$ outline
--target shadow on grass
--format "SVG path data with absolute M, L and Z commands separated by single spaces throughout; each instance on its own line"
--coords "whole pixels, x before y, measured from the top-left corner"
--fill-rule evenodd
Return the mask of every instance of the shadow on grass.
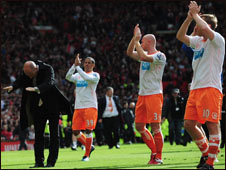
M 196 164 L 194 164 L 190 162 L 183 162 L 183 163 L 165 164 L 160 165 L 156 165 L 138 164 L 134 164 L 130 166 L 126 165 L 120 165 L 106 166 L 108 165 L 102 166 L 83 167 L 73 168 L 74 169 L 122 169 L 122 168 L 126 169 L 135 168 L 146 167 L 150 169 L 182 169 L 196 169 Z M 19 164 L 5 165 L 3 169 L 7 169 L 7 167 L 16 166 L 27 166 L 27 169 L 30 169 L 28 168 L 34 164 L 26 164 L 22 163 L 24 164 Z M 225 165 L 224 162 L 220 162 L 215 165 L 215 167 L 216 169 L 218 165 Z M 56 162 L 58 163 L 58 164 L 62 162 L 60 161 Z
M 178 169 L 183 168 L 196 169 L 196 166 L 195 165 L 191 165 L 191 163 L 182 163 L 184 164 L 178 163 L 176 163 L 172 165 L 170 164 L 155 165 L 139 164 L 135 164 L 134 166 L 134 164 L 130 166 L 126 165 L 122 166 L 124 165 L 120 165 L 106 166 L 92 167 L 76 168 L 73 169 L 120 169 L 125 168 L 123 169 L 137 168 L 139 169 L 141 167 L 147 167 L 149 169 L 157 169 L 161 168 L 162 170 L 162 168 L 167 169 L 172 168 L 176 168 Z

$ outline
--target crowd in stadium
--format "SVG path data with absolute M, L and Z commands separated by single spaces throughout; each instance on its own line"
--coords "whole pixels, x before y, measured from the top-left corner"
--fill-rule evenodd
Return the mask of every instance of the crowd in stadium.
M 55 77 L 59 88 L 74 104 L 74 85 L 65 80 L 66 73 L 74 61 L 75 55 L 78 52 L 83 59 L 88 56 L 93 57 L 96 61 L 96 66 L 94 70 L 99 73 L 101 78 L 97 88 L 97 94 L 99 98 L 104 95 L 106 86 L 112 86 L 115 90 L 115 94 L 119 96 L 122 104 L 126 101 L 131 102 L 137 100 L 139 76 L 139 63 L 133 60 L 126 55 L 126 49 L 131 38 L 134 26 L 139 23 L 143 34 L 152 33 L 156 35 L 157 43 L 157 49 L 165 53 L 167 58 L 167 64 L 164 71 L 163 82 L 164 96 L 167 97 L 173 88 L 179 88 L 182 96 L 186 96 L 188 92 L 187 87 L 191 80 L 192 76 L 192 72 L 190 59 L 185 55 L 181 49 L 182 44 L 175 38 L 176 32 L 187 14 L 187 2 L 169 2 L 165 3 L 149 2 L 110 2 L 106 3 L 90 2 L 88 3 L 80 2 L 9 2 L 1 4 L 5 7 L 1 11 L 4 21 L 2 25 L 2 37 L 1 54 L 2 58 L 1 75 L 1 87 L 12 84 L 20 72 L 22 71 L 23 63 L 28 60 L 41 60 L 53 66 L 55 73 Z M 19 90 L 9 95 L 6 91 L 1 91 L 1 140 L 13 140 L 17 139 L 16 130 L 19 126 L 19 111 L 21 97 L 21 93 Z M 202 13 L 215 13 L 219 21 L 219 25 L 217 31 L 225 37 L 223 27 L 225 22 L 224 17 L 225 13 L 218 2 L 213 3 L 209 2 L 202 5 Z M 30 137 L 32 140 L 32 133 Z

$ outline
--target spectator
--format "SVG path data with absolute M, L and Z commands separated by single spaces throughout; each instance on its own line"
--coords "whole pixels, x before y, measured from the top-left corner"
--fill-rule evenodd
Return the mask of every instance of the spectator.
M 168 119 L 169 125 L 169 140 L 171 145 L 173 145 L 174 140 L 176 143 L 176 145 L 182 144 L 181 133 L 183 125 L 184 111 L 184 98 L 179 95 L 179 91 L 180 92 L 178 88 L 176 88 L 172 90 L 172 94 L 170 95 L 169 100 L 165 101 L 167 102 L 166 107 L 166 111 L 163 116 L 163 119 L 166 118 Z
M 28 128 L 29 130 L 28 139 L 30 140 L 34 140 L 35 138 L 34 125 L 32 125 Z
M 106 90 L 106 95 L 99 99 L 98 101 L 98 105 L 100 118 L 100 123 L 102 120 L 104 129 L 104 135 L 109 148 L 110 149 L 111 149 L 115 146 L 118 150 L 120 147 L 120 142 L 119 144 L 120 134 L 121 114 L 121 109 L 122 109 L 118 96 L 115 96 L 114 93 L 114 89 L 111 87 L 107 87 Z
M 189 134 L 186 129 L 184 129 L 183 142 L 182 144 L 185 146 L 187 146 L 187 143 L 192 141 L 192 139 L 190 135 Z M 185 109 L 189 94 L 185 95 L 187 96 L 184 96 L 184 109 Z M 190 84 L 189 82 L 188 87 L 188 93 L 190 91 L 191 82 Z M 202 129 L 201 126 L 203 125 L 200 125 L 200 129 Z M 184 111 L 185 113 L 185 110 Z
M 5 138 L 7 140 L 11 140 L 13 136 L 12 132 L 9 130 L 11 129 L 9 129 L 7 124 L 5 124 L 4 126 L 3 124 L 3 129 L 1 133 L 1 137 Z
M 135 143 L 135 139 L 134 124 L 134 117 L 135 119 L 134 111 L 135 103 L 133 102 L 130 103 L 130 106 L 128 106 L 128 102 L 125 102 L 123 106 L 122 115 L 124 122 L 125 127 L 124 138 L 124 143 L 130 144 Z
M 174 31 L 178 29 L 184 18 L 186 11 L 187 2 L 175 3 L 177 2 L 168 2 L 164 4 L 156 2 L 125 2 L 117 3 L 111 2 L 101 3 L 96 6 L 96 2 L 83 3 L 79 2 L 64 2 L 54 3 L 26 2 L 16 3 L 7 1 L 3 3 L 1 13 L 3 17 L 1 55 L 2 59 L 1 76 L 1 84 L 3 87 L 17 77 L 21 67 L 23 66 L 24 61 L 40 59 L 52 65 L 54 69 L 56 78 L 56 82 L 58 86 L 70 100 L 73 98 L 72 92 L 74 87 L 64 79 L 66 68 L 70 67 L 72 60 L 71 51 L 79 51 L 84 58 L 89 55 L 94 58 L 98 57 L 97 61 L 98 67 L 97 71 L 103 77 L 100 81 L 97 90 L 97 96 L 104 96 L 102 88 L 111 83 L 116 93 L 121 100 L 125 99 L 136 101 L 138 88 L 138 71 L 139 64 L 127 58 L 125 52 L 128 40 L 131 36 L 130 27 L 138 22 L 143 26 L 145 32 L 152 32 L 156 33 L 157 39 L 157 48 L 166 52 L 167 59 L 167 63 L 163 77 L 163 89 L 165 94 L 171 84 L 180 89 L 183 97 L 187 92 L 187 83 L 191 82 L 192 72 L 191 66 L 187 57 L 182 57 L 181 45 L 175 39 L 175 35 Z M 17 89 L 15 93 L 9 96 L 5 91 L 1 91 L 1 98 L 5 103 L 5 107 L 1 109 L 2 116 L 7 113 L 8 119 L 19 119 L 19 106 L 21 98 L 21 91 Z M 222 2 L 199 2 L 202 3 L 203 12 L 208 13 L 215 12 L 220 24 L 216 30 L 225 36 L 225 13 L 222 7 Z M 39 30 L 36 26 L 49 26 L 50 30 Z M 134 17 L 134 11 L 150 11 L 140 13 Z M 11 102 L 13 106 L 11 114 L 8 112 Z M 159 16 L 160 23 L 155 16 Z M 152 6 L 154 10 L 150 12 Z M 165 10 L 165 13 L 160 12 Z M 124 16 L 122 20 L 121 16 Z M 117 61 L 122 60 L 122 62 Z
M 100 112 L 98 112 L 98 118 L 96 127 L 94 131 L 95 131 L 96 141 L 97 145 L 101 146 L 105 144 L 104 129 L 104 128 L 101 116 L 100 117 Z

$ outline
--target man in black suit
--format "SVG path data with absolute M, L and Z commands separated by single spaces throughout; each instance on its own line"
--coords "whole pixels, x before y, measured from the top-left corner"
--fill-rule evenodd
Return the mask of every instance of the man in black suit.
M 9 93 L 19 88 L 23 89 L 22 90 L 22 97 L 20 113 L 20 118 L 21 130 L 25 129 L 32 124 L 34 124 L 35 132 L 35 142 L 34 146 L 35 162 L 35 166 L 29 168 L 44 167 L 44 131 L 47 120 L 49 120 L 50 132 L 50 141 L 49 154 L 46 167 L 54 167 L 55 164 L 58 157 L 59 147 L 59 113 L 65 113 L 70 114 L 71 110 L 69 102 L 58 89 L 55 84 L 54 73 L 53 67 L 40 61 L 35 62 L 31 61 L 27 61 L 24 65 L 22 73 L 12 85 L 2 89 L 8 90 Z
M 185 108 L 184 110 L 185 103 L 184 105 L 184 98 L 179 95 L 180 91 L 178 88 L 174 88 L 176 89 L 173 89 L 171 94 L 169 98 L 170 99 L 165 102 L 167 102 L 165 106 L 166 108 L 164 113 L 163 114 L 163 119 L 166 118 L 168 119 L 169 123 L 169 140 L 171 145 L 173 145 L 174 140 L 175 141 L 177 146 L 178 145 L 181 144 L 181 132 L 183 124 L 184 112 Z
M 98 100 L 98 109 L 99 123 L 103 122 L 104 129 L 104 133 L 106 141 L 110 150 L 114 146 L 118 149 L 120 148 L 119 141 L 120 137 L 120 133 L 121 113 L 122 107 L 121 105 L 118 96 L 114 96 L 113 93 L 114 91 L 112 87 L 107 87 L 106 91 L 106 95 Z

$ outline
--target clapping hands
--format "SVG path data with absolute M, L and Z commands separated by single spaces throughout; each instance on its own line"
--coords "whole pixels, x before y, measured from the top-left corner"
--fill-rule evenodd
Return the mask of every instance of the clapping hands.
M 74 61 L 75 66 L 80 66 L 82 58 L 81 60 L 79 57 L 80 54 L 78 53 L 75 59 L 75 63 Z
M 194 1 L 190 1 L 190 3 L 188 7 L 189 7 L 189 14 L 192 16 L 200 13 L 201 5 L 197 6 L 199 5 Z
M 140 40 L 142 35 L 139 27 L 139 24 L 137 24 L 134 29 L 134 39 L 135 41 L 139 41 Z

